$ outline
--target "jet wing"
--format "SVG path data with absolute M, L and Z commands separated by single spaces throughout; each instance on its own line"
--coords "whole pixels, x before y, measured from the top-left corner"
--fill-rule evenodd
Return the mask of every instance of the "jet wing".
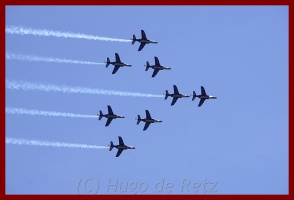
M 201 98 L 199 103 L 198 106 L 199 107 L 204 103 L 205 99 L 203 98 Z
M 146 43 L 142 43 L 142 41 L 139 47 L 138 51 L 141 51 L 144 47 Z
M 118 69 L 121 67 L 116 65 L 113 70 L 112 74 L 115 74 L 118 70 Z
M 171 105 L 174 105 L 178 99 L 177 97 L 174 97 L 172 101 Z
M 148 110 L 144 110 L 146 111 L 146 119 L 152 119 L 150 114 Z
M 108 114 L 114 115 L 112 114 L 114 114 L 110 105 L 106 106 L 108 107 Z
M 159 71 L 159 69 L 154 69 L 152 76 L 153 77 L 155 77 Z
M 155 55 L 155 64 L 156 66 L 160 66 L 160 63 L 157 57 Z
M 203 86 L 201 86 L 201 95 L 206 96 L 206 94 L 205 90 Z
M 122 152 L 123 152 L 123 149 L 119 149 L 117 152 L 116 157 L 119 157 Z
M 121 63 L 120 57 L 119 57 L 118 53 L 115 53 L 116 62 L 119 63 Z
M 179 93 L 178 89 L 176 85 L 173 85 L 174 90 L 174 94 L 179 94 Z
M 151 123 L 147 122 L 146 122 L 143 130 L 145 131 L 149 126 Z
M 125 146 L 124 142 L 123 141 L 122 137 L 119 136 L 118 139 L 119 137 L 119 146 Z
M 106 123 L 105 126 L 108 126 L 111 122 L 113 119 L 114 118 L 108 118 Z
M 147 40 L 146 34 L 145 34 L 144 30 L 141 30 L 141 35 L 143 40 Z

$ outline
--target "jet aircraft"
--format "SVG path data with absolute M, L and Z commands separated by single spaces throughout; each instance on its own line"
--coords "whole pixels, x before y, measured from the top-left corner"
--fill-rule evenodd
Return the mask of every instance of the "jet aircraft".
M 180 94 L 176 85 L 173 85 L 174 90 L 174 94 L 169 94 L 167 89 L 165 95 L 165 101 L 168 97 L 169 96 L 173 97 L 173 99 L 171 105 L 172 106 L 175 104 L 178 99 L 179 98 L 186 97 L 190 97 L 190 95 Z
M 107 122 L 106 122 L 105 126 L 108 126 L 111 122 L 113 119 L 120 118 L 126 118 L 123 116 L 119 116 L 114 114 L 110 105 L 106 106 L 108 107 L 108 114 L 103 115 L 102 111 L 100 109 L 99 115 L 97 114 L 99 116 L 99 120 L 103 119 L 101 118 L 103 117 L 107 118 Z
M 141 118 L 139 114 L 137 120 L 136 118 L 137 122 L 137 126 L 140 122 L 141 121 L 145 122 L 145 127 L 144 125 L 143 131 L 144 131 L 148 128 L 151 123 L 159 122 L 163 122 L 161 120 L 157 120 L 152 118 L 148 110 L 145 110 L 146 114 L 146 118 L 144 119 Z
M 138 49 L 138 51 L 141 51 L 144 47 L 146 44 L 152 43 L 157 44 L 158 42 L 147 39 L 146 35 L 144 31 L 145 30 L 141 30 L 141 34 L 142 38 L 140 39 L 136 39 L 136 37 L 134 34 L 132 40 L 132 45 L 137 41 L 141 43 Z
M 155 55 L 154 59 L 155 57 L 155 65 L 153 65 L 151 66 L 147 60 L 145 67 L 146 66 L 145 72 L 146 71 L 150 68 L 154 69 L 152 76 L 153 77 L 155 77 L 159 71 L 160 70 L 170 70 L 171 68 L 160 65 L 160 63 L 157 57 Z
M 131 149 L 135 149 L 135 147 L 131 146 L 126 146 L 123 141 L 122 137 L 118 136 L 119 142 L 119 144 L 118 145 L 114 145 L 112 141 L 110 141 L 109 150 L 110 152 L 113 148 L 114 147 L 118 149 L 116 156 L 117 157 L 119 157 L 123 150 Z
M 213 96 L 211 96 L 207 95 L 203 86 L 201 86 L 201 95 L 196 95 L 196 93 L 194 90 L 193 93 L 192 101 L 194 101 L 196 97 L 200 98 L 200 103 L 199 101 L 198 107 L 199 107 L 203 104 L 206 99 L 217 99 L 217 97 Z
M 105 62 L 106 64 L 106 69 L 110 64 L 114 65 L 114 70 L 113 68 L 112 74 L 115 74 L 118 70 L 121 67 L 125 67 L 123 66 L 129 67 L 133 66 L 132 65 L 125 63 L 121 62 L 120 58 L 118 53 L 115 53 L 115 59 L 117 59 L 113 62 L 112 63 L 108 57 L 107 56 L 107 61 Z

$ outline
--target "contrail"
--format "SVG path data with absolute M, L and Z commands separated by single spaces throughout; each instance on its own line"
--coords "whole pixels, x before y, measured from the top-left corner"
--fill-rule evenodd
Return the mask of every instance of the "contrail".
M 18 138 L 12 138 L 6 137 L 6 144 L 21 145 L 30 145 L 34 146 L 53 147 L 58 147 L 75 148 L 94 149 L 105 149 L 110 147 L 104 146 L 91 145 L 83 144 L 70 143 L 56 142 L 43 141 L 35 140 L 30 140 Z
M 13 60 L 17 60 L 33 62 L 41 62 L 58 63 L 65 63 L 76 64 L 93 65 L 101 65 L 105 63 L 92 62 L 90 61 L 86 61 L 67 59 L 57 58 L 47 57 L 43 57 L 32 55 L 15 54 L 11 53 L 6 53 L 6 59 Z
M 130 42 L 131 40 L 126 39 L 122 39 L 103 37 L 99 36 L 89 35 L 79 33 L 63 32 L 50 30 L 44 29 L 38 29 L 26 28 L 19 26 L 10 26 L 5 28 L 6 33 L 11 34 L 25 35 L 42 36 L 47 36 L 63 38 L 83 39 L 92 40 L 106 41 L 119 42 Z
M 153 97 L 157 98 L 159 97 L 163 97 L 163 95 L 147 94 L 135 92 L 117 91 L 113 90 L 97 89 L 89 88 L 75 87 L 61 86 L 49 84 L 34 83 L 30 82 L 18 81 L 10 81 L 6 79 L 6 89 L 25 90 L 23 91 L 36 90 L 47 92 L 52 92 L 73 93 L 85 94 L 106 95 L 126 96 L 137 97 Z
M 60 117 L 64 117 L 81 118 L 95 118 L 98 116 L 92 115 L 86 115 L 80 114 L 68 113 L 60 112 L 50 111 L 34 110 L 19 108 L 14 108 L 6 107 L 5 111 L 9 114 L 14 114 L 31 115 L 38 115 L 45 116 Z

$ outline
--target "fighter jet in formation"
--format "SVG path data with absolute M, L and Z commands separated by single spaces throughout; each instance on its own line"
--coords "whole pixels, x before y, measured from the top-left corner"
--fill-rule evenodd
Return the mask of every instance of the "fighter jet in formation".
M 141 51 L 144 47 L 146 44 L 153 43 L 155 44 L 158 43 L 158 42 L 147 39 L 146 35 L 144 31 L 145 30 L 141 30 L 141 32 L 142 38 L 140 39 L 136 39 L 136 37 L 134 34 L 132 40 L 132 45 L 137 41 L 141 43 L 139 47 L 138 51 Z
M 107 122 L 106 122 L 105 126 L 108 126 L 111 122 L 113 119 L 120 118 L 126 118 L 123 116 L 115 115 L 112 110 L 111 106 L 110 105 L 106 106 L 108 107 L 108 114 L 103 115 L 102 111 L 100 109 L 99 115 L 97 114 L 99 116 L 99 120 L 103 119 L 101 118 L 103 117 L 107 118 Z
M 174 94 L 169 94 L 167 89 L 165 95 L 165 101 L 168 97 L 169 96 L 173 97 L 173 99 L 171 105 L 172 106 L 175 104 L 178 99 L 179 98 L 186 97 L 190 97 L 190 95 L 180 94 L 176 85 L 173 85 L 174 90 Z
M 203 86 L 201 86 L 201 95 L 196 95 L 196 93 L 194 90 L 193 93 L 192 101 L 194 101 L 196 97 L 200 98 L 200 103 L 199 101 L 198 107 L 199 107 L 203 104 L 206 99 L 217 99 L 217 97 L 213 96 L 211 96 L 207 95 Z
M 118 136 L 119 142 L 119 144 L 118 145 L 114 145 L 112 141 L 110 141 L 109 150 L 110 152 L 113 148 L 114 147 L 118 149 L 116 156 L 117 157 L 119 157 L 123 150 L 131 149 L 135 149 L 135 147 L 131 146 L 126 146 L 123 141 L 122 137 Z
M 105 62 L 106 64 L 106 69 L 110 64 L 114 65 L 114 68 L 112 74 L 115 74 L 118 70 L 120 67 L 125 67 L 123 66 L 129 67 L 133 66 L 132 65 L 125 63 L 121 62 L 120 58 L 118 54 L 119 53 L 115 53 L 115 59 L 117 59 L 113 62 L 112 63 L 108 57 L 107 56 L 107 61 Z
M 139 114 L 137 120 L 136 118 L 137 122 L 137 126 L 140 122 L 141 121 L 145 122 L 145 127 L 144 125 L 143 131 L 147 130 L 147 129 L 151 123 L 159 122 L 163 122 L 161 120 L 157 120 L 152 118 L 148 110 L 144 110 L 146 111 L 146 118 L 144 119 L 141 118 Z
M 155 55 L 154 59 L 155 57 L 155 65 L 153 65 L 151 66 L 147 60 L 146 65 L 143 66 L 146 66 L 146 70 L 144 71 L 146 71 L 150 68 L 154 69 L 152 76 L 153 77 L 155 77 L 159 71 L 160 70 L 169 70 L 172 68 L 166 67 L 161 65 L 157 57 Z

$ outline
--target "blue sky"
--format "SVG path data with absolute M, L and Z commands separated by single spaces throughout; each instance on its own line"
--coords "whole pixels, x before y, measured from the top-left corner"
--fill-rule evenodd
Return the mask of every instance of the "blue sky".
M 81 114 L 95 116 L 100 109 L 106 113 L 107 105 L 111 105 L 114 112 L 127 118 L 114 120 L 109 127 L 105 127 L 105 118 L 99 122 L 96 118 L 80 118 L 21 115 L 6 113 L 6 138 L 18 138 L 33 140 L 107 146 L 111 139 L 116 145 L 121 135 L 127 145 L 136 146 L 135 150 L 124 151 L 119 158 L 115 158 L 116 148 L 110 152 L 106 149 L 60 148 L 50 147 L 6 144 L 6 194 L 197 194 L 288 194 L 288 6 L 282 6 L 110 6 L 6 6 L 6 27 L 16 26 L 27 28 L 76 33 L 120 39 L 130 39 L 133 34 L 140 38 L 140 29 L 145 30 L 148 38 L 159 42 L 147 45 L 142 51 L 138 52 L 139 43 L 106 41 L 13 34 L 6 33 L 6 54 L 29 55 L 103 63 L 107 57 L 114 61 L 114 53 L 119 53 L 122 61 L 132 64 L 132 68 L 121 68 L 115 75 L 111 74 L 113 67 L 105 68 L 104 64 L 93 65 L 44 62 L 33 62 L 11 59 L 6 59 L 6 81 L 22 81 L 60 86 L 92 88 L 160 95 L 166 90 L 172 93 L 172 85 L 177 85 L 180 92 L 185 94 L 200 93 L 200 86 L 204 86 L 208 94 L 217 96 L 217 100 L 208 100 L 198 109 L 199 99 L 179 99 L 174 106 L 170 106 L 171 97 L 166 100 L 162 97 L 140 97 L 109 95 L 13 90 L 6 87 L 6 108 L 18 108 Z M 135 119 L 138 114 L 145 117 L 145 109 L 149 110 L 153 118 L 162 120 L 162 123 L 151 124 L 147 131 L 142 132 L 143 124 L 137 125 Z M 151 78 L 153 69 L 145 72 L 144 64 L 148 61 L 154 65 L 154 56 L 158 56 L 161 64 L 173 68 L 169 71 L 160 71 L 155 78 Z

